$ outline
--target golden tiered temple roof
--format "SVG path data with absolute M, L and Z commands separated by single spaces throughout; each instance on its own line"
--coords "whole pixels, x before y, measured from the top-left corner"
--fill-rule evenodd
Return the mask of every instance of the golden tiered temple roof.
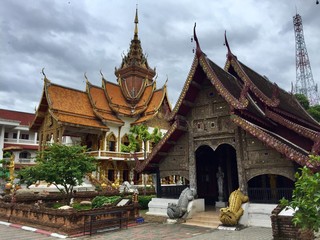
M 109 82 L 102 77 L 102 87 L 92 85 L 86 78 L 86 91 L 81 91 L 58 85 L 51 83 L 45 76 L 43 94 L 35 119 L 31 125 L 31 129 L 37 131 L 44 120 L 44 115 L 48 111 L 57 122 L 64 124 L 69 124 L 75 126 L 89 127 L 104 130 L 108 130 L 108 124 L 125 125 L 121 117 L 127 117 L 134 118 L 135 122 L 132 124 L 144 123 L 154 117 L 159 111 L 163 111 L 161 107 L 167 110 L 167 114 L 171 112 L 171 107 L 168 100 L 167 94 L 166 83 L 161 89 L 156 89 L 156 83 L 154 78 L 156 74 L 155 69 L 150 68 L 146 57 L 143 53 L 140 41 L 138 37 L 138 13 L 136 10 L 134 37 L 130 45 L 130 49 L 127 55 L 123 57 L 120 68 L 115 70 L 115 74 L 117 79 L 117 83 Z

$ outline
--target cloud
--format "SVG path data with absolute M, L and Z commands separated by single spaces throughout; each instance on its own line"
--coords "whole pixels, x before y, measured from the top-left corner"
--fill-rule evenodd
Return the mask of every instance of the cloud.
M 260 2 L 252 0 L 236 1 L 232 0 L 220 1 L 167 0 L 159 1 L 140 0 L 138 8 L 139 14 L 139 36 L 144 51 L 148 56 L 149 66 L 156 67 L 158 75 L 157 83 L 160 88 L 168 78 L 168 93 L 173 105 L 179 96 L 193 60 L 195 43 L 191 41 L 194 23 L 197 22 L 197 34 L 203 51 L 222 68 L 225 62 L 226 49 L 224 44 L 224 33 L 226 29 L 230 46 L 233 52 L 242 62 L 287 90 L 291 90 L 291 82 L 295 82 L 295 43 L 292 19 L 297 9 L 303 20 L 304 34 L 315 81 L 318 82 L 320 74 L 320 59 L 317 55 L 320 33 L 318 7 L 314 1 L 290 0 L 277 1 L 273 0 Z M 122 54 L 127 52 L 133 35 L 136 2 L 121 0 L 94 0 L 52 0 L 32 1 L 31 5 L 22 0 L 2 0 L 0 11 L 0 34 L 1 38 L 0 51 L 0 108 L 33 112 L 41 97 L 43 85 L 41 70 L 45 66 L 45 73 L 52 82 L 76 89 L 85 90 L 84 72 L 93 84 L 101 86 L 100 69 L 109 81 L 115 82 L 114 68 L 120 66 Z

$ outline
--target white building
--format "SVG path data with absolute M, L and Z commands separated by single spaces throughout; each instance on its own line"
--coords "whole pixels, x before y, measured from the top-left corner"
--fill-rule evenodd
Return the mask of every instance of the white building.
M 20 168 L 24 166 L 33 165 L 35 156 L 38 149 L 38 137 L 36 132 L 29 131 L 29 126 L 33 120 L 36 114 L 15 111 L 0 109 L 0 159 L 3 159 L 4 152 L 9 152 L 15 155 L 15 169 Z

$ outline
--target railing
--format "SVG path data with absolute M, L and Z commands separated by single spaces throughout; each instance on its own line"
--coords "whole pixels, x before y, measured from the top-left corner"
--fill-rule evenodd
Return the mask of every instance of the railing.
M 98 150 L 100 151 L 93 151 L 87 152 L 89 155 L 100 159 L 107 159 L 111 158 L 114 160 L 134 160 L 133 156 L 131 153 L 121 152 L 108 151 L 104 151 Z M 140 161 L 144 159 L 144 152 L 137 152 L 136 155 Z
M 283 198 L 283 197 L 289 200 L 293 199 L 292 198 L 292 193 L 293 189 L 291 188 L 278 188 L 274 189 L 266 188 L 248 188 L 248 194 L 250 202 L 255 203 L 279 203 L 279 200 Z
M 178 199 L 181 193 L 184 189 L 188 187 L 188 185 L 169 185 L 165 186 L 161 186 L 161 197 L 166 198 L 174 198 Z
M 35 145 L 39 144 L 39 141 L 37 141 L 33 139 L 25 139 L 9 138 L 4 138 L 4 142 L 7 143 L 18 143 L 22 144 Z
M 34 163 L 33 159 L 29 158 L 19 158 L 19 163 Z

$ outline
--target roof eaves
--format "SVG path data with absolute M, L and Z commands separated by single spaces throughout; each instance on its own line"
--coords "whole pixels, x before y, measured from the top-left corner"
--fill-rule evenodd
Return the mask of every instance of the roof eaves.
M 231 117 L 231 121 L 235 123 L 236 125 L 240 127 L 245 131 L 258 138 L 258 139 L 285 156 L 289 159 L 296 162 L 302 166 L 306 166 L 314 170 L 319 168 L 319 166 L 314 163 L 310 162 L 309 156 L 309 152 L 305 151 L 305 150 L 300 148 L 297 146 L 301 151 L 298 151 L 294 149 L 287 144 L 285 144 L 263 130 L 257 126 L 236 115 L 232 115 Z M 304 152 L 304 154 L 301 153 Z

